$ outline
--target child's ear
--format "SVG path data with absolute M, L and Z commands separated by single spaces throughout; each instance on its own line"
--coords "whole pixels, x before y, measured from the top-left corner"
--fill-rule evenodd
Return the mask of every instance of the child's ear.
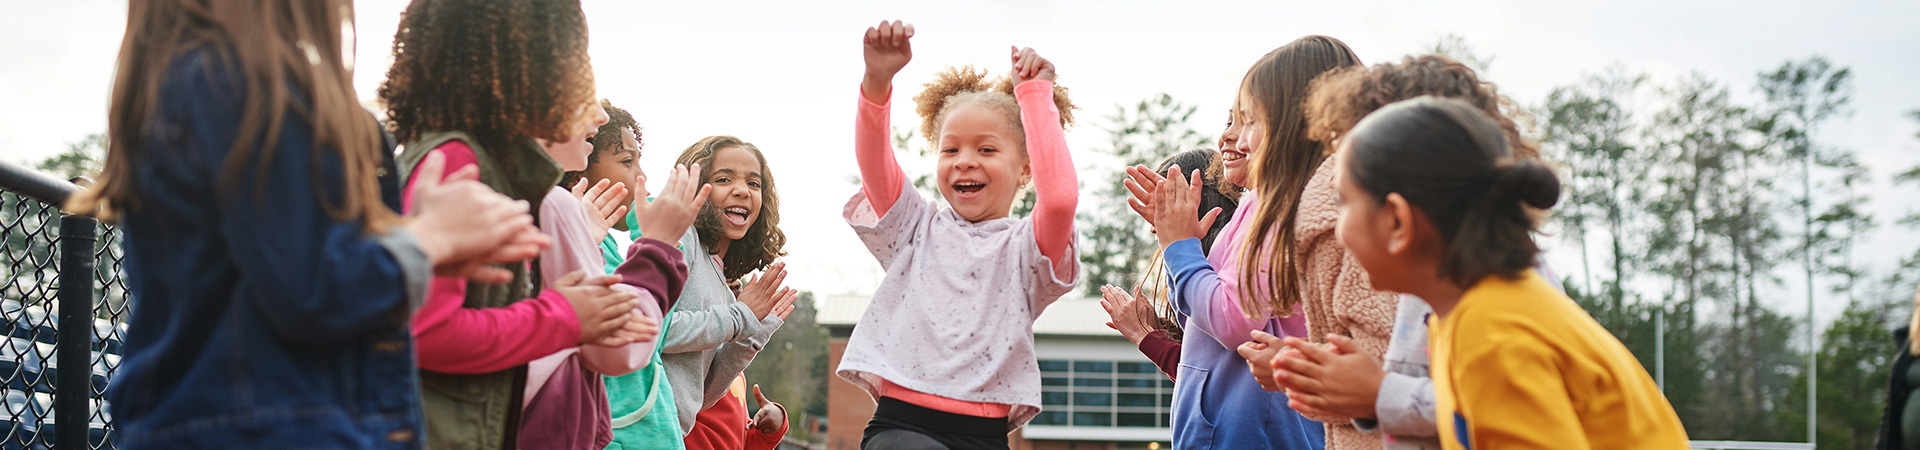
M 1381 206 L 1383 214 L 1379 216 L 1381 220 L 1389 223 L 1383 225 L 1387 230 L 1387 250 L 1390 254 L 1401 255 L 1406 254 L 1415 247 L 1416 236 L 1415 225 L 1417 219 L 1422 219 L 1417 212 L 1404 197 L 1397 193 L 1389 193 Z

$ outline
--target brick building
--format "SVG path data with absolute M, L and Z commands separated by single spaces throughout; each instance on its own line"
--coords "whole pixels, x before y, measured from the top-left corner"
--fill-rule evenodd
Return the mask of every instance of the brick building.
M 1104 325 L 1108 318 L 1096 299 L 1068 297 L 1053 304 L 1034 322 L 1035 350 L 1043 376 L 1043 410 L 1030 424 L 1008 435 L 1013 450 L 1100 450 L 1168 448 L 1172 434 L 1169 416 L 1173 384 L 1126 339 Z M 821 303 L 818 323 L 830 330 L 828 422 L 827 450 L 858 450 L 862 432 L 874 410 L 874 401 L 866 392 L 834 375 L 846 347 L 847 340 L 868 304 L 869 296 L 827 296 Z

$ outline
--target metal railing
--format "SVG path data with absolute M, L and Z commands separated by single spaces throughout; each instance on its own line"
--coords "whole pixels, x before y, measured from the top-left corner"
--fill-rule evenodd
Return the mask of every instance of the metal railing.
M 7 163 L 0 163 L 0 268 L 0 314 L 6 342 L 0 345 L 0 382 L 4 382 L 4 409 L 0 411 L 0 449 L 113 449 L 114 425 L 103 395 L 119 366 L 128 308 L 118 229 L 102 226 L 92 217 L 64 215 L 58 207 L 79 187 L 44 173 Z

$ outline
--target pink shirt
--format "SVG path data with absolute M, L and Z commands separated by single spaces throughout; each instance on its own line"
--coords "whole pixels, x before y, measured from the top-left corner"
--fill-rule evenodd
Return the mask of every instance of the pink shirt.
M 543 286 L 550 287 L 555 281 L 571 272 L 583 271 L 591 276 L 604 273 L 605 260 L 601 255 L 597 240 L 590 239 L 592 225 L 588 222 L 583 204 L 567 190 L 555 187 L 543 200 L 539 216 L 542 227 L 552 238 L 552 245 L 540 253 L 539 263 L 543 277 Z M 582 357 L 581 361 L 588 370 L 605 376 L 621 376 L 647 366 L 658 339 L 654 340 L 616 347 L 588 344 L 562 350 L 529 363 L 528 379 L 523 403 L 531 402 L 547 379 L 567 356 L 578 352 Z M 614 289 L 637 294 L 641 300 L 633 313 L 659 320 L 662 316 L 661 306 L 651 293 L 626 284 L 614 284 Z
M 577 345 L 580 332 L 578 319 L 569 302 L 555 290 L 544 289 L 535 297 L 497 308 L 464 308 L 467 280 L 457 277 L 435 277 L 429 287 L 425 303 L 412 320 L 419 367 L 424 370 L 448 373 L 478 374 L 495 372 L 526 364 L 534 360 Z M 477 159 L 469 145 L 457 140 L 447 142 L 434 149 L 444 153 L 447 175 L 463 167 L 477 164 Z M 403 193 L 403 209 L 411 210 L 411 190 L 414 180 L 410 177 Z

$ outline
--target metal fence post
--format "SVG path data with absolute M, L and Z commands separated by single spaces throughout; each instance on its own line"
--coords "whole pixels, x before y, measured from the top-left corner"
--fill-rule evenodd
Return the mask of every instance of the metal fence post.
M 90 401 L 92 390 L 93 284 L 96 261 L 94 251 L 98 221 L 90 217 L 63 215 L 60 228 L 60 269 L 58 292 L 58 337 L 56 352 L 59 371 L 54 383 L 56 424 L 54 444 L 57 449 L 89 449 Z

